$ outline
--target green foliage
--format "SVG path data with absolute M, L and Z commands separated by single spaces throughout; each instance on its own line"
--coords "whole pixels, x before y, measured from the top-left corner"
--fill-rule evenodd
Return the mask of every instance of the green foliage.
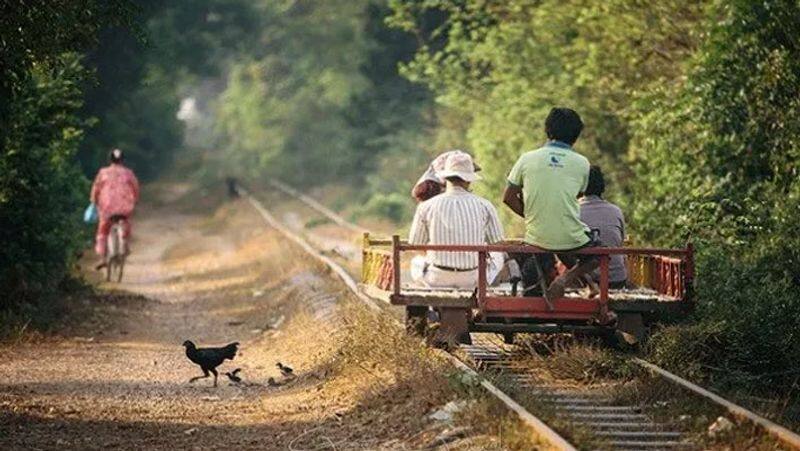
M 800 51 L 797 38 L 800 28 L 800 4 L 784 1 L 751 2 L 739 1 L 718 4 L 713 16 L 723 18 L 712 27 L 707 40 L 693 62 L 693 69 L 685 82 L 655 91 L 649 99 L 654 107 L 642 115 L 635 137 L 636 178 L 632 186 L 637 200 L 634 216 L 637 227 L 648 241 L 661 244 L 677 244 L 688 238 L 698 243 L 697 274 L 699 332 L 713 330 L 713 339 L 724 352 L 693 354 L 698 347 L 705 347 L 711 336 L 699 345 L 690 342 L 703 337 L 667 333 L 664 339 L 674 353 L 655 353 L 666 361 L 698 358 L 716 369 L 714 377 L 780 385 L 791 381 L 790 371 L 800 358 L 800 337 L 795 331 L 800 308 L 800 240 L 795 230 L 800 209 L 800 183 L 797 176 L 800 163 Z
M 120 146 L 126 153 L 127 164 L 133 168 L 141 178 L 153 177 L 169 164 L 171 158 L 182 145 L 183 129 L 175 115 L 178 108 L 180 93 L 200 77 L 216 77 L 224 70 L 231 55 L 235 55 L 254 39 L 245 39 L 255 28 L 256 19 L 250 2 L 239 0 L 206 0 L 189 2 L 174 0 L 159 2 L 148 0 L 141 3 L 141 11 L 137 17 L 146 36 L 124 27 L 111 27 L 101 30 L 99 44 L 88 54 L 87 63 L 95 72 L 94 82 L 87 85 L 85 115 L 98 118 L 98 122 L 88 131 L 78 156 L 88 176 L 107 163 L 108 150 Z
M 504 186 L 507 172 L 520 153 L 540 146 L 544 142 L 543 123 L 547 112 L 555 105 L 571 106 L 580 112 L 588 126 L 576 148 L 604 167 L 620 187 L 630 174 L 625 163 L 629 147 L 632 100 L 652 86 L 670 82 L 682 74 L 683 62 L 696 46 L 703 4 L 674 1 L 646 3 L 623 0 L 596 2 L 590 0 L 565 2 L 553 0 L 465 1 L 420 0 L 412 2 L 393 1 L 393 25 L 415 33 L 423 39 L 424 44 L 414 61 L 404 66 L 404 73 L 412 79 L 427 83 L 437 94 L 440 103 L 461 113 L 468 124 L 468 149 L 476 154 L 485 171 L 486 179 L 482 189 L 495 199 Z M 446 17 L 439 26 L 430 31 L 431 17 L 435 12 Z
M 394 193 L 385 194 L 381 193 L 376 193 L 370 197 L 368 201 L 360 208 L 356 212 L 357 215 L 371 215 L 379 217 L 387 218 L 397 223 L 399 223 L 410 220 L 410 215 L 413 210 L 413 204 L 410 197 L 406 194 Z
M 403 32 L 386 28 L 382 22 L 388 11 L 383 1 L 341 1 L 294 3 L 272 0 L 260 2 L 260 12 L 263 32 L 254 38 L 269 43 L 250 53 L 250 58 L 238 61 L 231 67 L 226 88 L 220 97 L 217 110 L 218 139 L 223 148 L 219 154 L 219 162 L 230 172 L 245 172 L 252 176 L 275 175 L 297 183 L 310 184 L 348 179 L 356 183 L 368 180 L 368 191 L 395 192 L 399 182 L 408 190 L 407 171 L 417 172 L 419 167 L 389 167 L 388 161 L 408 160 L 424 153 L 419 137 L 426 133 L 425 107 L 429 105 L 426 88 L 412 83 L 397 74 L 397 63 L 412 58 L 416 48 L 413 37 Z
M 193 0 L 189 2 L 182 0 L 147 0 L 147 36 L 145 40 L 149 54 L 147 59 L 169 74 L 170 78 L 181 81 L 189 74 L 199 77 L 211 77 L 218 76 L 240 55 L 255 51 L 260 44 L 256 38 L 261 23 L 257 6 L 257 2 L 249 0 Z
M 53 290 L 62 280 L 75 256 L 84 243 L 80 211 L 85 206 L 88 183 L 74 160 L 78 147 L 90 120 L 81 115 L 83 100 L 82 86 L 88 77 L 77 52 L 84 51 L 96 43 L 99 30 L 110 25 L 130 25 L 135 9 L 131 2 L 116 1 L 73 3 L 38 1 L 4 5 L 0 17 L 0 55 L 3 69 L 0 73 L 0 223 L 0 288 L 4 294 L 0 307 L 4 310 Z
M 800 5 L 793 0 L 677 2 L 514 0 L 502 1 L 392 0 L 390 24 L 415 35 L 421 42 L 415 58 L 402 67 L 402 74 L 431 88 L 444 115 L 458 118 L 462 132 L 449 136 L 454 143 L 462 136 L 483 167 L 486 182 L 476 186 L 495 199 L 502 189 L 507 171 L 520 152 L 534 148 L 544 140 L 542 122 L 550 107 L 562 104 L 579 110 L 587 126 L 576 148 L 604 168 L 613 183 L 609 196 L 624 206 L 637 241 L 643 244 L 682 245 L 689 238 L 697 245 L 697 313 L 693 326 L 665 329 L 652 341 L 652 357 L 672 367 L 720 383 L 787 384 L 800 357 L 800 339 L 793 324 L 800 315 L 800 245 L 795 228 L 800 212 L 800 53 Z M 453 129 L 453 123 L 439 122 L 440 129 Z
M 656 335 L 650 344 L 651 355 L 654 360 L 699 380 L 708 380 L 719 386 L 752 385 L 763 390 L 792 383 L 796 377 L 799 338 L 795 332 L 800 306 L 795 294 L 798 286 L 778 272 L 774 260 L 764 260 L 753 263 L 735 262 L 727 255 L 716 252 L 708 254 L 701 259 L 702 276 L 698 288 L 699 305 L 698 322 L 689 326 L 669 328 Z
M 4 95 L 13 92 L 25 78 L 30 76 L 29 70 L 36 64 L 51 64 L 59 62 L 63 53 L 87 48 L 96 43 L 98 30 L 110 24 L 130 25 L 135 9 L 134 3 L 126 0 L 113 0 L 73 2 L 42 0 L 32 0 L 24 2 L 4 2 L 0 11 L 0 59 L 3 70 L 0 74 L 0 80 Z
M 261 10 L 266 32 L 264 36 L 270 43 L 253 60 L 237 63 L 232 67 L 228 87 L 221 97 L 218 120 L 221 139 L 237 166 L 252 171 L 265 169 L 298 181 L 329 180 L 339 175 L 354 173 L 360 155 L 349 145 L 345 113 L 352 98 L 368 86 L 359 69 L 364 57 L 365 43 L 361 27 L 364 2 L 341 1 L 289 4 L 282 1 L 263 2 Z
M 83 101 L 82 85 L 88 77 L 78 54 L 96 43 L 99 30 L 110 25 L 131 25 L 136 8 L 127 0 L 72 2 L 35 1 L 4 3 L 0 17 L 0 54 L 3 69 L 0 73 L 0 200 L 0 287 L 4 294 L 0 308 L 6 309 L 20 302 L 53 290 L 62 280 L 82 243 L 81 210 L 85 205 L 88 183 L 75 162 L 75 155 L 85 129 L 91 121 L 80 114 Z
M 88 180 L 105 161 L 110 148 L 119 146 L 127 152 L 128 161 L 141 176 L 152 176 L 169 162 L 169 157 L 181 144 L 182 130 L 175 117 L 181 83 L 193 74 L 207 75 L 221 71 L 232 47 L 236 50 L 251 21 L 249 2 L 232 0 L 206 0 L 202 2 L 109 0 L 72 2 L 34 0 L 2 3 L 0 17 L 0 191 L 0 289 L 5 293 L 2 309 L 49 293 L 62 281 L 74 257 L 85 244 L 85 227 L 79 222 L 88 197 Z
M 113 67 L 96 66 L 95 78 L 97 82 L 91 84 L 86 93 L 87 99 L 83 114 L 97 119 L 87 132 L 78 156 L 85 174 L 89 176 L 96 173 L 99 168 L 107 164 L 109 150 L 117 146 L 124 150 L 126 155 L 126 164 L 132 168 L 140 178 L 150 178 L 156 175 L 170 162 L 172 157 L 182 144 L 182 125 L 175 116 L 179 99 L 174 80 L 167 79 L 162 69 L 150 64 L 138 70 L 142 73 L 118 84 L 104 69 L 108 69 L 117 74 L 120 66 L 127 66 L 133 59 L 121 60 L 115 56 L 106 63 Z
M 432 99 L 428 90 L 420 84 L 413 83 L 398 73 L 398 65 L 411 60 L 415 55 L 418 43 L 411 34 L 387 27 L 384 21 L 391 12 L 385 2 L 371 2 L 366 6 L 364 29 L 368 45 L 365 61 L 360 70 L 369 83 L 369 88 L 356 94 L 347 113 L 348 124 L 352 130 L 351 146 L 359 150 L 358 171 L 366 183 L 366 191 L 370 193 L 399 193 L 406 197 L 421 169 L 428 165 L 431 156 L 442 152 L 429 142 L 429 128 L 431 123 Z
M 11 106 L 8 118 L 13 126 L 5 136 L 0 155 L 0 244 L 0 286 L 3 290 L 5 302 L 12 303 L 30 295 L 50 290 L 60 282 L 81 245 L 81 210 L 86 204 L 87 182 L 73 161 L 86 122 L 77 116 L 81 106 L 80 82 L 86 75 L 77 55 L 69 54 L 54 62 L 54 68 L 35 70 L 24 83 L 16 87 L 16 100 Z M 0 308 L 9 307 L 0 303 Z

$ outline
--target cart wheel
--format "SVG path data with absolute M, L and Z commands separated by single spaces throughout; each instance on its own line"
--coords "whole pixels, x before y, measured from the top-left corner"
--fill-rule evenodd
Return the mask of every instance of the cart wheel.
M 511 332 L 501 334 L 503 335 L 503 339 L 505 344 L 514 344 L 515 337 L 515 333 Z
M 406 316 L 405 321 L 406 331 L 409 335 L 423 337 L 425 334 L 427 327 L 427 320 L 428 306 L 406 306 Z
M 641 345 L 647 339 L 648 331 L 641 313 L 619 313 L 615 334 L 614 333 L 618 346 L 623 349 L 632 349 Z
M 472 344 L 469 329 L 471 318 L 471 310 L 464 308 L 443 308 L 439 308 L 440 318 L 440 327 L 437 331 L 434 341 L 439 342 L 446 342 L 450 347 L 454 348 L 461 344 Z

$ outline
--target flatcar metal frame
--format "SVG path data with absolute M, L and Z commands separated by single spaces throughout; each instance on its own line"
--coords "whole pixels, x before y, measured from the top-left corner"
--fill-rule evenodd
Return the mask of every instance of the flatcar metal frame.
M 445 316 L 456 314 L 457 322 L 462 323 L 461 316 L 465 315 L 467 323 L 455 328 L 455 333 L 463 335 L 469 331 L 519 331 L 566 330 L 562 325 L 584 328 L 588 325 L 603 327 L 616 321 L 620 315 L 631 314 L 656 316 L 689 311 L 691 307 L 694 275 L 694 250 L 691 244 L 682 249 L 631 247 L 616 248 L 608 247 L 596 247 L 577 250 L 573 254 L 598 255 L 600 264 L 599 295 L 594 298 L 567 296 L 550 300 L 554 308 L 550 309 L 544 297 L 500 296 L 489 291 L 486 276 L 487 258 L 490 252 L 517 254 L 540 254 L 553 252 L 515 241 L 491 245 L 419 245 L 403 242 L 397 234 L 390 240 L 372 238 L 365 232 L 363 245 L 362 284 L 386 293 L 391 304 L 406 306 L 408 311 L 419 315 L 422 308 L 434 307 Z M 401 268 L 403 253 L 428 251 L 474 252 L 478 254 L 478 272 L 477 289 L 473 295 L 431 292 L 421 293 L 403 289 Z M 635 283 L 652 289 L 659 295 L 658 299 L 631 301 L 618 301 L 611 298 L 609 286 L 609 263 L 611 255 L 626 255 L 629 275 Z M 551 323 L 546 329 L 535 324 Z

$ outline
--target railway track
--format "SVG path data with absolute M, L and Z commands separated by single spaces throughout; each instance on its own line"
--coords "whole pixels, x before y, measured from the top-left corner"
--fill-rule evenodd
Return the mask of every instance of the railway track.
M 659 422 L 647 413 L 647 406 L 618 402 L 605 391 L 573 387 L 543 380 L 528 366 L 518 364 L 518 358 L 523 351 L 516 345 L 504 343 L 499 337 L 487 334 L 473 334 L 473 345 L 461 346 L 461 360 L 452 354 L 445 354 L 455 365 L 464 371 L 477 376 L 479 372 L 512 385 L 515 392 L 525 393 L 526 398 L 536 398 L 538 407 L 549 412 L 548 416 L 562 423 L 567 423 L 590 436 L 591 446 L 607 449 L 632 450 L 650 450 L 701 449 L 689 436 L 671 423 Z M 800 449 L 800 436 L 795 433 L 661 368 L 640 359 L 632 359 L 633 363 L 709 401 L 721 406 L 734 416 L 753 422 L 790 449 Z M 360 300 L 373 310 L 384 310 L 375 300 L 363 294 L 352 277 L 344 268 L 278 220 L 251 194 L 240 188 L 241 192 L 261 215 L 270 226 L 277 229 L 331 269 Z M 514 412 L 541 437 L 546 439 L 555 449 L 574 450 L 575 446 L 486 378 L 480 378 L 482 386 Z M 304 204 L 345 229 L 361 232 L 366 230 L 349 222 L 309 197 L 280 182 L 272 181 L 272 187 Z
M 481 370 L 497 374 L 538 399 L 544 408 L 552 412 L 563 421 L 578 425 L 584 429 L 597 440 L 597 444 L 607 448 L 623 450 L 682 449 L 691 449 L 695 447 L 686 434 L 669 424 L 656 421 L 645 413 L 641 405 L 622 404 L 616 401 L 605 391 L 571 387 L 544 381 L 526 365 L 518 365 L 516 356 L 521 352 L 518 346 L 505 344 L 499 337 L 487 334 L 476 334 L 471 345 L 463 345 L 462 349 L 468 358 Z

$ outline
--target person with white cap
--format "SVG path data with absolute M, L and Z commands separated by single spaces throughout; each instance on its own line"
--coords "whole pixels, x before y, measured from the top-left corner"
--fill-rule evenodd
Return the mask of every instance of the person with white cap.
M 468 154 L 458 151 L 447 156 L 443 169 L 435 174 L 446 182 L 445 192 L 435 196 L 419 204 L 416 211 L 409 235 L 409 244 L 458 245 L 477 245 L 498 243 L 503 240 L 503 231 L 496 209 L 489 201 L 470 192 L 469 186 L 481 178 L 476 174 L 472 159 Z M 477 284 L 478 255 L 474 252 L 430 251 L 423 256 L 416 256 L 411 263 L 411 271 L 412 279 L 429 287 L 444 287 L 462 289 L 473 289 Z M 492 282 L 502 266 L 502 261 L 496 262 L 492 260 L 487 267 L 487 280 Z
M 426 169 L 424 173 L 415 184 L 412 190 L 412 197 L 419 202 L 423 202 L 441 193 L 445 190 L 445 181 L 437 174 L 443 170 L 447 159 L 450 155 L 459 154 L 467 154 L 461 150 L 456 149 L 442 153 L 436 157 Z M 478 173 L 481 169 L 473 160 L 474 171 Z

